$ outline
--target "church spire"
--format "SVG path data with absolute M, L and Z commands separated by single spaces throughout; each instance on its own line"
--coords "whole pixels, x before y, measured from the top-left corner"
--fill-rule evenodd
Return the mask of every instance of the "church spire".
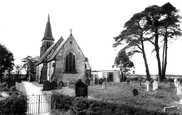
M 52 29 L 51 28 L 50 17 L 48 13 L 48 19 L 45 30 L 44 36 L 42 40 L 42 41 L 45 40 L 49 40 L 54 41 L 54 39 L 52 35 Z

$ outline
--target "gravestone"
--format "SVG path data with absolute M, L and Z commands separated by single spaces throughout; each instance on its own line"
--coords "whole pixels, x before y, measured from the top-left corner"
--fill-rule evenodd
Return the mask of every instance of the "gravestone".
M 90 82 L 90 86 L 93 86 L 94 84 L 92 80 Z
M 130 80 L 129 79 L 126 80 L 127 84 L 128 86 L 130 82 Z
M 87 78 L 85 81 L 85 82 L 89 87 L 90 83 L 90 80 Z
M 56 81 L 52 81 L 50 84 L 51 86 L 51 90 L 53 90 L 57 89 L 57 82 Z
M 60 81 L 59 84 L 59 89 L 62 89 L 63 85 L 63 81 Z
M 141 87 L 141 85 L 142 79 L 141 76 L 138 80 Z
M 45 81 L 43 84 L 43 91 L 47 91 L 51 90 L 51 86 L 49 81 Z
M 149 88 L 150 82 L 148 80 L 145 82 L 146 88 L 147 93 L 150 89 Z
M 107 83 L 103 82 L 101 88 L 103 90 L 107 89 L 106 84 Z
M 177 95 L 181 95 L 182 94 L 182 90 L 181 92 L 182 88 L 182 82 L 181 84 L 179 80 L 177 83 Z
M 95 78 L 95 85 L 98 85 L 99 83 L 99 82 L 98 78 Z
M 102 85 L 103 81 L 103 79 L 101 77 L 99 80 L 99 85 Z
M 75 91 L 76 97 L 88 97 L 88 86 L 80 80 L 78 80 L 75 85 Z
M 174 84 L 176 88 L 177 86 L 177 82 L 178 82 L 177 78 L 174 78 Z
M 106 82 L 106 78 L 103 78 L 103 81 Z
M 153 91 L 157 90 L 158 88 L 158 81 L 154 80 L 153 85 Z
M 137 89 L 133 89 L 133 95 L 136 96 L 138 95 L 138 90 Z

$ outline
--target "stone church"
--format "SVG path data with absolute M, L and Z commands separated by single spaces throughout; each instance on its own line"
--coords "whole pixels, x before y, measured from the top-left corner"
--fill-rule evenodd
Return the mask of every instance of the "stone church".
M 54 43 L 54 39 L 52 33 L 51 25 L 49 16 L 48 15 L 48 20 L 46 26 L 44 36 L 42 40 L 42 44 L 40 50 L 40 57 L 39 59 L 37 64 L 36 62 L 36 80 L 40 83 L 42 83 L 47 80 L 50 81 L 56 81 L 57 83 L 61 81 L 66 82 L 75 83 L 78 79 L 82 79 L 84 82 L 86 78 L 87 78 L 91 76 L 91 68 L 87 58 L 85 56 L 76 41 L 72 34 L 72 30 L 70 30 L 70 35 L 65 41 L 62 36 L 58 41 Z

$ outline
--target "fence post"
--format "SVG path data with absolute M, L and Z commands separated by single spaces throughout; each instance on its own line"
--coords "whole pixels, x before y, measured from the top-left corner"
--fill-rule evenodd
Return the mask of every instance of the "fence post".
M 40 112 L 40 96 L 42 95 L 38 95 L 38 115 Z

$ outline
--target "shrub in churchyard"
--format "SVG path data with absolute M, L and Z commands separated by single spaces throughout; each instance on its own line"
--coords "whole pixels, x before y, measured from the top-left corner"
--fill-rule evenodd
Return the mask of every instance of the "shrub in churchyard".
M 47 91 L 51 90 L 51 86 L 49 81 L 45 81 L 43 84 L 43 91 Z

